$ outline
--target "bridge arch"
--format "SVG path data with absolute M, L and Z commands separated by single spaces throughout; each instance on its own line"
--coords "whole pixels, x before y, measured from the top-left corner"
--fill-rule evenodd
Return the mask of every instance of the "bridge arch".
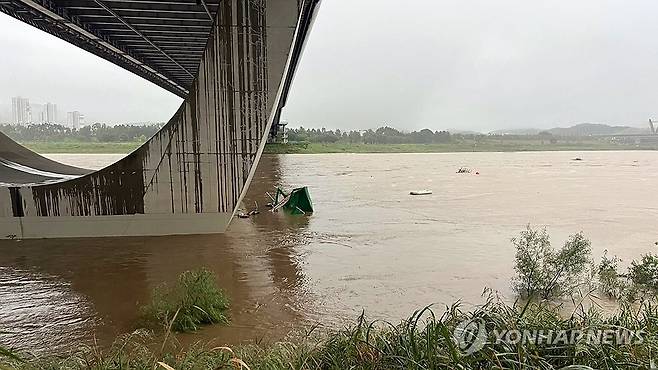
M 0 238 L 26 238 L 190 234 L 224 232 L 251 180 L 273 122 L 278 122 L 318 4 L 318 0 L 221 0 L 213 9 L 215 14 L 198 67 L 196 75 L 187 88 L 185 100 L 167 124 L 143 145 L 119 161 L 98 171 L 90 171 L 57 163 L 32 152 L 0 133 Z M 46 7 L 47 3 L 28 0 L 11 0 L 29 5 L 32 10 Z M 99 0 L 90 0 L 102 8 L 109 6 Z M 136 28 L 127 22 L 127 29 Z

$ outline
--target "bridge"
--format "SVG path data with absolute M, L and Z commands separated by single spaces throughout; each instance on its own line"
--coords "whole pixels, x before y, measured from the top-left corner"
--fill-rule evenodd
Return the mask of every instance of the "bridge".
M 130 71 L 183 98 L 184 102 L 164 127 L 143 145 L 123 159 L 96 172 L 59 163 L 40 156 L 0 133 L 0 238 L 37 238 L 221 233 L 226 229 L 248 187 L 273 124 L 278 121 L 318 5 L 318 0 L 0 0 L 0 11 L 58 37 Z

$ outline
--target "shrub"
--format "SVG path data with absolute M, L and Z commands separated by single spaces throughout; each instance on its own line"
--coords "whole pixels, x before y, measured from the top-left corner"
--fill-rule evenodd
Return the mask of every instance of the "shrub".
M 618 273 L 618 265 L 621 261 L 618 257 L 614 256 L 610 259 L 607 255 L 607 250 L 605 250 L 600 263 L 597 269 L 597 274 L 599 285 L 599 290 L 608 295 L 609 297 L 618 299 L 624 297 L 629 287 L 624 276 Z
M 534 230 L 528 225 L 525 230 L 521 232 L 519 237 L 513 238 L 512 243 L 516 246 L 515 269 L 517 275 L 513 280 L 513 287 L 521 296 L 526 298 L 539 297 L 545 299 L 555 298 L 569 293 L 582 283 L 590 261 L 591 243 L 580 233 L 571 235 L 559 251 L 555 251 L 550 243 L 549 237 L 545 229 L 539 230 Z
M 607 250 L 598 267 L 599 290 L 607 294 L 609 297 L 624 300 L 622 303 L 637 303 L 638 301 L 651 300 L 655 299 L 658 295 L 658 256 L 650 254 L 643 255 L 640 261 L 633 260 L 628 268 L 628 272 L 624 274 L 618 272 L 618 263 L 622 261 L 618 257 L 607 258 Z
M 226 313 L 229 306 L 229 301 L 225 293 L 217 287 L 214 274 L 205 269 L 186 271 L 180 275 L 177 282 L 174 286 L 162 285 L 155 289 L 153 293 L 151 303 L 142 308 L 142 315 L 146 324 L 164 324 L 175 331 L 182 332 L 196 331 L 203 324 L 225 324 L 229 322 Z
M 629 268 L 629 278 L 632 283 L 638 286 L 638 288 L 654 293 L 658 292 L 658 256 L 647 254 L 648 255 L 643 255 L 640 262 L 632 261 L 631 265 Z
M 23 360 L 15 353 L 11 350 L 4 347 L 0 346 L 0 358 L 5 358 L 18 362 L 23 362 Z M 1 367 L 0 367 L 1 370 L 3 368 Z

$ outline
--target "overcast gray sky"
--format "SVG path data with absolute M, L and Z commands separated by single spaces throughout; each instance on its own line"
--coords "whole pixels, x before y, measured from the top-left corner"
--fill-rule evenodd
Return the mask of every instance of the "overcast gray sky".
M 535 1 L 521 0 L 324 0 L 308 43 L 284 116 L 294 126 L 338 128 L 372 128 L 386 124 L 408 130 L 428 127 L 434 129 L 451 128 L 485 131 L 502 128 L 565 126 L 582 122 L 589 122 L 643 126 L 648 118 L 658 116 L 658 2 L 650 0 L 623 1 L 619 0 Z M 1 14 L 0 21 L 0 100 L 8 104 L 12 95 L 24 95 L 37 102 L 54 101 L 67 110 L 78 109 L 87 115 L 87 122 L 166 121 L 180 104 L 180 99 L 150 83 L 94 56 Z

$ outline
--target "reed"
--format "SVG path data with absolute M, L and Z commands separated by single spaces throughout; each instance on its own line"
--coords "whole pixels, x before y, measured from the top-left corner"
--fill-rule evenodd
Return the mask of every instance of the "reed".
M 587 307 L 582 303 L 589 299 L 593 303 L 595 289 L 577 299 L 572 290 L 572 308 L 568 311 L 555 301 L 532 299 L 508 303 L 489 290 L 485 290 L 484 305 L 466 310 L 459 301 L 443 308 L 427 307 L 416 311 L 408 318 L 398 323 L 367 319 L 364 312 L 354 322 L 340 330 L 320 333 L 313 329 L 295 340 L 266 346 L 253 345 L 228 348 L 200 342 L 185 348 L 179 347 L 169 334 L 171 330 L 190 331 L 210 323 L 227 323 L 228 298 L 216 285 L 213 274 L 204 269 L 183 273 L 174 286 L 162 286 L 155 290 L 152 302 L 143 309 L 144 317 L 152 322 L 166 323 L 166 330 L 154 332 L 142 329 L 121 337 L 109 348 L 83 347 L 73 355 L 45 358 L 20 357 L 15 353 L 0 348 L 0 369 L 92 369 L 96 370 L 125 369 L 217 369 L 308 370 L 349 369 L 361 370 L 394 369 L 655 369 L 654 359 L 658 354 L 658 300 L 655 294 L 642 294 L 640 299 L 622 299 L 616 312 L 603 312 L 594 304 Z M 617 272 L 618 259 L 605 256 L 597 268 L 591 268 L 593 274 L 598 275 L 600 292 L 610 295 L 627 286 L 636 285 L 651 291 L 658 290 L 658 256 L 650 255 L 632 263 L 627 275 Z M 566 241 L 567 248 L 554 252 L 548 248 L 543 234 L 534 233 L 528 228 L 521 251 L 536 245 L 542 253 L 524 253 L 524 260 L 528 266 L 540 266 L 533 256 L 540 256 L 550 263 L 540 270 L 562 272 L 552 260 L 565 255 L 578 266 L 584 266 L 589 260 L 589 248 L 577 248 L 570 245 L 589 247 L 589 243 L 580 233 Z M 577 334 L 584 333 L 622 333 L 628 340 L 596 338 Z M 521 340 L 501 340 L 503 333 L 541 333 Z M 584 277 L 574 275 L 561 284 L 566 287 Z M 546 340 L 554 333 L 564 333 L 564 340 Z M 552 277 L 568 275 L 545 274 L 550 282 L 560 280 Z M 543 291 L 555 293 L 554 284 Z M 529 280 L 528 286 L 544 286 Z M 571 250 L 580 252 L 575 259 Z
M 229 320 L 227 313 L 229 306 L 228 296 L 217 286 L 215 274 L 205 269 L 182 272 L 175 285 L 161 285 L 154 290 L 151 301 L 148 305 L 141 308 L 142 323 L 147 327 L 152 327 L 164 324 L 166 331 L 170 329 L 177 332 L 189 332 L 197 330 L 203 325 L 212 324 L 227 324 Z
M 658 352 L 658 309 L 654 302 L 646 302 L 638 307 L 623 306 L 613 315 L 606 317 L 597 310 L 579 307 L 566 317 L 559 307 L 545 303 L 507 304 L 490 294 L 485 304 L 473 310 L 463 310 L 460 302 L 442 309 L 440 313 L 430 307 L 416 311 L 407 319 L 395 325 L 381 321 L 370 321 L 363 314 L 352 324 L 341 330 L 316 336 L 311 335 L 294 342 L 279 343 L 269 346 L 218 347 L 200 343 L 184 349 L 169 345 L 160 347 L 156 337 L 139 332 L 121 338 L 107 351 L 89 348 L 73 356 L 62 358 L 39 359 L 23 362 L 10 358 L 0 359 L 0 367 L 12 369 L 237 369 L 365 369 L 559 369 L 564 368 L 649 369 L 653 358 Z M 592 343 L 582 340 L 565 343 L 497 343 L 495 333 L 496 328 L 512 330 L 614 330 L 643 331 L 642 342 L 628 344 Z M 465 321 L 481 322 L 486 331 L 486 340 L 481 349 L 472 353 L 466 353 L 454 336 L 459 325 Z

